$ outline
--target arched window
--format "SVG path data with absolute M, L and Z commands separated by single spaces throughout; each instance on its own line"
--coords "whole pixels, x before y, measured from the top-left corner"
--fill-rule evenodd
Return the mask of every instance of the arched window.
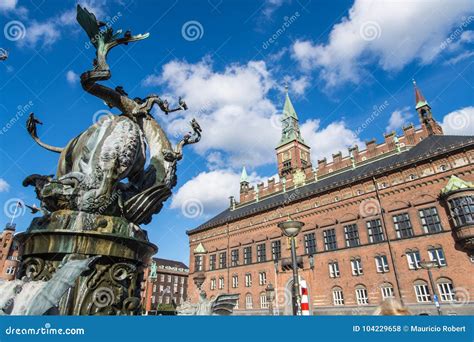
M 430 302 L 431 300 L 430 290 L 429 289 L 428 284 L 426 281 L 419 279 L 421 280 L 416 280 L 414 283 L 414 288 L 416 296 L 418 302 Z
M 368 292 L 365 286 L 363 285 L 357 285 L 355 289 L 357 304 L 358 305 L 367 305 L 369 304 L 368 297 Z
M 269 305 L 267 301 L 266 293 L 265 292 L 261 292 L 260 295 L 260 307 L 261 309 L 265 309 L 269 307 Z
M 384 300 L 390 298 L 394 298 L 394 290 L 392 284 L 387 282 L 388 283 L 384 283 L 380 286 L 382 298 Z
M 245 305 L 246 309 L 253 309 L 253 301 L 252 296 L 249 292 L 247 295 L 246 293 L 245 301 Z
M 332 291 L 333 299 L 333 304 L 336 306 L 344 305 L 344 300 L 343 291 L 341 287 L 335 286 Z
M 450 302 L 456 300 L 455 295 L 454 287 L 452 282 L 450 279 L 446 278 L 441 278 L 437 280 L 438 293 L 439 292 L 441 298 L 439 299 L 442 301 L 446 301 Z

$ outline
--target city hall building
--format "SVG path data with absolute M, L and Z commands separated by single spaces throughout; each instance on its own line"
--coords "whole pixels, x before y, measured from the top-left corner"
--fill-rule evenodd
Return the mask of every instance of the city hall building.
M 356 146 L 349 148 L 349 155 L 333 154 L 332 160 L 321 159 L 315 168 L 311 163 L 310 150 L 300 133 L 297 114 L 287 93 L 283 113 L 282 137 L 276 148 L 279 181 L 270 178 L 266 184 L 250 185 L 244 168 L 240 184 L 240 201 L 231 198 L 229 208 L 207 222 L 187 232 L 190 246 L 190 278 L 188 294 L 193 302 L 197 301 L 198 291 L 193 279 L 205 277 L 202 288 L 210 298 L 224 292 L 241 294 L 236 314 L 248 315 L 269 314 L 269 303 L 265 291 L 270 282 L 276 290 L 272 314 L 292 314 L 291 293 L 293 282 L 289 240 L 282 233 L 277 224 L 290 218 L 305 223 L 296 240 L 297 264 L 300 279 L 306 282 L 311 314 L 371 314 L 377 305 L 387 298 L 397 298 L 414 314 L 438 314 L 437 305 L 441 314 L 474 314 L 474 174 L 474 136 L 444 136 L 442 128 L 433 116 L 429 105 L 415 84 L 415 95 L 419 124 L 416 128 L 412 125 L 403 128 L 403 135 L 397 136 L 394 132 L 384 135 L 384 142 L 367 141 L 365 151 Z

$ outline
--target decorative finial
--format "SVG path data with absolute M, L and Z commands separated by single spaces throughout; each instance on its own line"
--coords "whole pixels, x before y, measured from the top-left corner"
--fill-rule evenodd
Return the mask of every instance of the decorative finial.
M 412 82 L 415 87 L 416 87 L 416 82 L 414 78 L 412 78 Z
M 286 79 L 284 83 L 285 93 L 288 94 L 289 87 L 288 82 Z

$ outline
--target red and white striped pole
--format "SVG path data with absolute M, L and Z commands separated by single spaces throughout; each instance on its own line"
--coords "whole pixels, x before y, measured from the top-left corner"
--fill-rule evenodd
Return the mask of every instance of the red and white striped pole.
M 309 301 L 307 284 L 305 280 L 300 280 L 301 303 L 301 315 L 310 315 L 309 305 Z

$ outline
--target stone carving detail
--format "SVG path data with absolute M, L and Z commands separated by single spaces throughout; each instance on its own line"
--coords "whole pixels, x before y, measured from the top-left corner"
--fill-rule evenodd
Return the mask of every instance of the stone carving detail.
M 178 315 L 231 315 L 233 312 L 233 310 L 236 305 L 239 298 L 239 294 L 222 294 L 211 300 L 207 299 L 207 295 L 205 291 L 201 291 L 198 303 L 194 304 L 189 301 L 185 302 L 177 308 Z

